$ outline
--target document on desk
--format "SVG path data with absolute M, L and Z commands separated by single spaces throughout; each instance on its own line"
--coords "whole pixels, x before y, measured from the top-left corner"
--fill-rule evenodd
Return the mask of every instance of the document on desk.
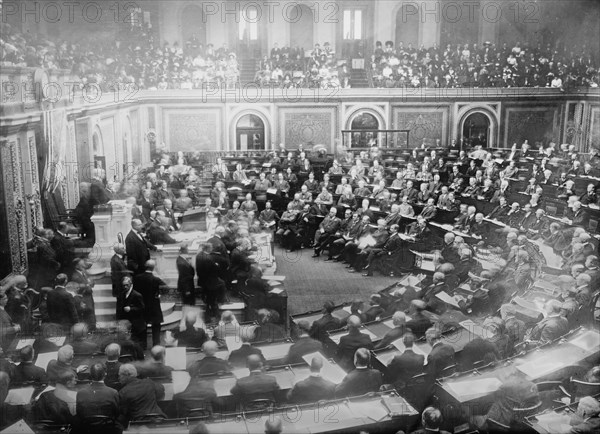
M 0 434 L 35 434 L 35 433 L 23 419 L 21 419 L 12 425 L 8 427 L 1 431 L 0 430 Z
M 173 394 L 181 393 L 186 389 L 189 384 L 191 378 L 189 373 L 186 371 L 173 371 L 172 376 Z
M 14 389 L 9 389 L 8 393 L 5 399 L 4 403 L 8 405 L 12 405 L 16 406 L 23 405 L 27 405 L 31 403 L 31 399 L 35 389 L 31 386 L 29 387 L 20 388 Z
M 587 331 L 571 341 L 570 343 L 586 351 L 597 351 L 598 347 L 600 347 L 600 334 L 596 331 L 589 330 L 591 331 Z
M 48 341 L 56 345 L 57 346 L 63 346 L 66 340 L 66 336 L 56 336 L 54 337 L 50 337 L 46 339 Z
M 274 360 L 283 358 L 287 356 L 289 349 L 293 344 L 290 342 L 283 342 L 285 343 L 273 344 L 258 347 L 262 352 L 266 360 Z
M 166 348 L 165 361 L 165 365 L 169 366 L 176 370 L 186 370 L 186 347 L 170 347 Z
M 237 379 L 233 376 L 229 377 L 217 378 L 215 379 L 213 385 L 216 393 L 218 397 L 229 396 L 231 395 L 231 389 L 235 386 Z
M 358 416 L 364 418 L 370 419 L 376 422 L 379 422 L 386 418 L 389 414 L 389 412 L 381 402 L 379 399 L 377 400 L 372 400 L 357 402 L 348 401 L 347 404 L 351 412 L 355 417 Z
M 37 359 L 36 360 L 35 365 L 42 368 L 46 371 L 49 361 L 54 360 L 56 360 L 58 352 L 56 351 L 57 352 L 42 353 L 37 355 Z
M 310 367 L 312 359 L 316 357 L 320 357 L 323 362 L 323 366 L 321 370 L 321 376 L 335 384 L 339 384 L 343 380 L 347 373 L 338 365 L 332 362 L 324 356 L 319 352 L 315 352 L 303 356 L 303 358 Z
M 459 309 L 460 309 L 460 306 L 457 300 L 453 297 L 446 293 L 446 292 L 443 291 L 439 293 L 434 296 L 447 304 L 451 305 Z
M 466 320 L 459 323 L 459 324 L 468 331 L 484 339 L 487 339 L 493 335 L 493 333 L 488 333 L 487 329 L 477 324 L 471 320 Z
M 517 369 L 526 375 L 532 380 L 534 380 L 543 377 L 543 376 L 556 371 L 566 366 L 564 362 L 555 358 L 551 359 L 536 358 L 536 359 L 523 363 L 517 366 Z
M 249 376 L 250 372 L 248 368 L 238 368 L 240 369 L 236 369 L 232 370 L 232 373 L 236 379 L 237 379 Z
M 231 352 L 238 349 L 242 346 L 242 342 L 240 337 L 238 336 L 225 336 L 225 339 L 228 351 Z
M 33 345 L 35 341 L 35 339 L 19 339 L 19 340 L 16 346 L 15 350 L 19 350 L 29 345 Z
M 498 378 L 492 377 L 490 378 L 476 378 L 455 382 L 448 382 L 447 386 L 455 395 L 459 397 L 462 402 L 472 400 L 492 393 L 499 389 L 502 383 Z
M 548 413 L 535 416 L 539 425 L 545 430 L 550 433 L 557 432 L 569 432 L 571 427 L 569 423 L 571 418 L 567 415 L 563 414 L 559 414 L 553 411 Z

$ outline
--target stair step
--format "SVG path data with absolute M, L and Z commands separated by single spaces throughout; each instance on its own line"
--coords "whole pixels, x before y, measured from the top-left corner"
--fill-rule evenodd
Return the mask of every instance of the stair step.
M 164 316 L 162 324 L 162 330 L 166 330 L 173 329 L 178 327 L 182 317 L 182 311 L 174 311 L 168 315 Z M 107 328 L 111 327 L 114 323 L 114 319 L 110 320 L 101 320 L 97 321 L 97 327 L 100 329 Z M 148 329 L 148 333 L 152 333 L 149 327 Z
M 103 322 L 104 321 L 114 321 L 115 318 L 116 300 L 115 300 L 113 305 L 108 307 L 102 307 L 96 306 L 95 310 L 97 321 Z M 173 313 L 175 308 L 175 303 L 171 302 L 161 303 L 161 309 L 163 313 L 163 318 Z

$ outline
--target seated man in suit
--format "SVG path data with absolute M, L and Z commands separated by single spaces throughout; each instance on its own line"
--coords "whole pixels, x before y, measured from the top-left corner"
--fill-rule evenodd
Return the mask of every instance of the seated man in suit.
M 87 365 L 82 365 L 76 368 L 72 366 L 74 355 L 73 347 L 70 345 L 66 345 L 58 349 L 57 355 L 57 359 L 48 361 L 47 372 L 48 379 L 51 384 L 57 381 L 64 372 L 73 372 L 76 377 L 79 372 L 87 371 Z
M 104 382 L 107 386 L 117 390 L 121 389 L 121 385 L 119 382 L 118 374 L 121 363 L 118 359 L 119 359 L 121 348 L 119 344 L 115 343 L 111 343 L 105 347 L 105 354 L 107 358 L 105 365 L 106 374 L 104 378 Z
M 83 323 L 78 323 L 73 325 L 71 329 L 71 335 L 72 339 L 70 344 L 73 348 L 75 355 L 91 355 L 99 350 L 98 345 L 89 339 L 90 337 L 88 334 L 88 328 L 87 324 Z
M 326 379 L 322 378 L 320 372 L 323 365 L 323 361 L 321 357 L 315 357 L 311 360 L 310 369 L 310 373 L 309 377 L 296 383 L 292 389 L 288 393 L 288 401 L 297 404 L 319 402 L 317 401 L 332 399 L 334 396 L 336 385 L 332 382 Z
M 547 316 L 535 325 L 529 334 L 527 340 L 543 343 L 553 341 L 566 334 L 569 330 L 568 320 L 561 315 L 561 310 L 562 304 L 557 300 L 552 299 L 545 302 L 544 309 L 547 314 Z
M 424 369 L 424 355 L 414 353 L 413 348 L 415 337 L 411 332 L 403 334 L 402 339 L 405 349 L 403 353 L 395 356 L 390 362 L 388 366 L 388 373 L 389 377 L 386 381 L 393 384 L 397 387 L 401 387 L 403 385 L 411 378 L 416 375 L 423 373 Z
M 443 420 L 442 415 L 439 409 L 432 407 L 428 407 L 423 411 L 421 420 L 422 428 L 418 430 L 412 432 L 412 434 L 427 434 L 435 432 L 439 434 L 450 434 L 449 432 L 444 430 L 440 429 Z
M 350 369 L 354 368 L 353 361 L 356 350 L 360 348 L 373 349 L 373 344 L 369 335 L 360 332 L 361 322 L 360 318 L 356 315 L 352 315 L 347 319 L 348 334 L 341 337 L 336 354 L 336 359 L 343 369 Z
M 264 364 L 265 359 L 261 350 L 251 345 L 252 340 L 252 336 L 247 334 L 242 334 L 241 337 L 242 345 L 237 349 L 230 352 L 228 360 L 229 364 L 234 368 L 247 368 L 247 360 L 250 355 L 258 355 Z
M 173 368 L 165 365 L 165 360 L 166 352 L 165 347 L 157 345 L 150 350 L 151 358 L 139 363 L 136 367 L 140 378 L 151 378 L 162 377 L 171 378 Z
M 259 326 L 256 328 L 254 336 L 254 342 L 261 342 L 266 341 L 271 342 L 275 340 L 284 339 L 286 336 L 285 330 L 279 325 L 273 323 L 273 316 L 269 310 L 265 309 L 260 309 L 258 312 Z
M 48 420 L 58 424 L 72 424 L 76 413 L 76 403 L 72 393 L 76 384 L 76 374 L 71 371 L 62 371 L 56 379 L 55 389 L 43 392 L 36 400 L 33 411 L 36 420 Z
M 86 418 L 97 416 L 104 416 L 112 419 L 115 423 L 114 429 L 106 427 L 104 432 L 108 434 L 115 434 L 120 433 L 124 430 L 117 420 L 121 411 L 119 393 L 105 384 L 106 369 L 103 363 L 96 363 L 90 367 L 90 377 L 93 383 L 78 391 L 76 397 L 76 413 L 81 422 L 81 428 L 87 428 Z
M 392 317 L 392 322 L 394 327 L 386 333 L 383 337 L 380 342 L 375 345 L 374 349 L 384 348 L 391 344 L 398 339 L 400 339 L 406 332 L 406 315 L 400 311 L 396 311 Z
M 197 320 L 197 312 L 190 310 L 185 314 L 185 330 L 181 331 L 177 331 L 173 333 L 174 338 L 177 339 L 177 346 L 180 347 L 201 348 L 204 343 L 208 340 L 205 330 L 201 328 L 195 328 L 195 324 Z
M 195 377 L 190 379 L 189 383 L 185 390 L 174 395 L 173 400 L 177 409 L 177 413 L 178 417 L 188 417 L 190 410 L 201 408 L 211 414 L 215 405 L 220 404 L 212 382 L 202 378 L 203 377 Z
M 264 373 L 263 368 L 263 363 L 258 355 L 250 355 L 247 360 L 247 365 L 250 372 L 249 376 L 237 379 L 235 386 L 231 390 L 231 394 L 236 397 L 242 403 L 257 399 L 270 399 L 276 402 L 276 394 L 280 388 L 275 377 L 271 375 Z
M 15 367 L 14 372 L 14 376 L 11 382 L 14 383 L 20 383 L 32 381 L 38 383 L 43 383 L 47 382 L 47 376 L 44 369 L 35 365 L 33 362 L 34 354 L 34 349 L 30 344 L 21 349 L 19 353 L 20 357 L 20 364 Z
M 455 361 L 455 351 L 453 347 L 443 342 L 441 332 L 438 328 L 432 327 L 427 330 L 425 335 L 427 341 L 432 348 L 427 358 L 427 364 L 425 369 L 431 380 L 434 380 L 443 375 L 443 370 L 449 366 L 454 365 Z
M 130 421 L 138 419 L 148 415 L 158 415 L 166 418 L 166 416 L 158 405 L 158 401 L 162 400 L 165 395 L 165 390 L 162 384 L 149 379 L 141 379 L 137 378 L 137 369 L 131 364 L 123 364 L 119 370 L 119 381 L 123 387 L 119 392 L 120 408 L 121 409 L 120 422 L 125 426 Z
M 289 350 L 286 359 L 286 364 L 296 364 L 304 362 L 303 356 L 311 353 L 323 351 L 323 344 L 319 341 L 309 336 L 310 328 L 308 321 L 302 320 L 298 322 L 299 336 Z
M 231 367 L 228 362 L 216 357 L 215 355 L 218 349 L 217 343 L 213 341 L 208 341 L 203 344 L 202 349 L 205 355 L 203 359 L 195 361 L 188 369 L 191 377 L 199 376 L 201 375 L 216 374 L 219 372 L 231 372 Z
M 355 351 L 354 358 L 354 362 L 355 368 L 345 376 L 340 384 L 336 386 L 335 393 L 336 397 L 345 397 L 362 395 L 368 392 L 377 392 L 383 383 L 381 371 L 369 368 L 371 355 L 368 349 L 364 348 L 359 348 Z
M 319 319 L 314 321 L 311 326 L 309 333 L 310 337 L 320 341 L 326 340 L 327 336 L 327 332 L 333 330 L 339 329 L 342 325 L 342 322 L 337 318 L 332 315 L 332 313 L 335 309 L 335 304 L 331 301 L 326 301 L 323 306 L 322 312 L 323 316 Z
M 418 338 L 423 337 L 427 329 L 431 327 L 432 323 L 423 313 L 427 306 L 425 302 L 421 300 L 412 300 L 409 309 L 409 315 L 412 319 L 406 323 L 406 327 L 411 330 L 414 335 Z

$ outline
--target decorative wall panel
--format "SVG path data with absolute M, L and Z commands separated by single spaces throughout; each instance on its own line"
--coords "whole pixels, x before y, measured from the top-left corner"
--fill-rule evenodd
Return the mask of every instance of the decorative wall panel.
M 600 107 L 593 107 L 591 110 L 590 133 L 589 135 L 588 144 L 593 145 L 597 147 L 600 146 Z
M 420 107 L 403 106 L 401 107 L 392 107 L 393 119 L 393 129 L 402 129 L 410 130 L 409 137 L 409 148 L 420 146 L 424 138 L 429 142 L 435 142 L 436 139 L 440 139 L 443 143 L 447 143 L 448 108 L 444 107 L 440 108 L 438 107 L 426 108 Z
M 190 109 L 186 110 L 176 109 L 164 109 L 163 114 L 164 120 L 163 129 L 167 147 L 172 151 L 183 151 L 187 152 L 213 150 L 221 149 L 221 126 L 220 111 L 211 109 Z
M 337 109 L 333 107 L 330 108 L 301 107 L 297 108 L 286 108 L 280 109 L 280 140 L 289 148 L 294 148 L 301 144 L 311 146 L 319 144 L 324 145 L 331 150 L 336 137 L 337 123 Z
M 558 113 L 557 107 L 542 107 L 530 108 L 525 107 L 521 108 L 508 108 L 505 119 L 505 125 L 505 143 L 509 144 L 516 143 L 520 144 L 527 139 L 532 146 L 539 141 L 546 143 L 552 140 L 558 140 L 560 132 L 556 125 L 556 117 Z

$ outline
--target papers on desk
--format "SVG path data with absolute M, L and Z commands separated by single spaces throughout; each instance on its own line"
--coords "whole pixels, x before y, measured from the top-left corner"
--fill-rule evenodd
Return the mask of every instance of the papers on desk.
M 435 296 L 439 299 L 447 304 L 448 304 L 457 308 L 460 309 L 460 306 L 457 299 L 453 297 L 446 293 L 446 292 L 442 291 L 442 292 L 436 294 Z
M 56 352 L 42 353 L 37 355 L 37 359 L 36 360 L 35 365 L 42 368 L 46 371 L 49 361 L 57 359 L 57 350 Z
M 334 343 L 339 344 L 341 337 L 348 335 L 349 331 L 346 331 L 331 335 L 330 334 L 330 338 Z M 363 328 L 362 328 L 358 330 L 361 331 L 359 332 L 366 334 L 370 337 L 372 341 L 376 341 L 380 339 L 374 334 L 367 329 Z
M 276 189 L 278 188 L 268 188 L 266 191 L 267 193 L 272 195 L 276 195 L 278 190 Z
M 388 410 L 384 407 L 380 401 L 372 401 L 366 401 L 356 402 L 348 401 L 347 404 L 351 412 L 354 416 L 358 416 L 364 418 L 370 419 L 376 422 L 381 421 L 389 415 Z
M 569 432 L 571 427 L 569 423 L 570 421 L 570 416 L 563 414 L 559 414 L 555 412 L 551 412 L 545 414 L 537 415 L 536 418 L 539 425 L 545 430 L 550 433 L 555 432 Z
M 216 393 L 218 397 L 229 396 L 231 395 L 231 389 L 235 386 L 237 379 L 233 376 L 229 377 L 224 377 L 215 379 L 213 383 Z
M 484 339 L 488 339 L 488 338 L 493 336 L 493 333 L 490 332 L 485 328 L 477 324 L 470 319 L 460 322 L 459 324 L 468 331 Z
M 398 285 L 409 286 L 419 286 L 422 281 L 426 277 L 422 274 L 417 275 L 409 274 L 398 282 Z
M 448 388 L 457 396 L 459 397 L 462 402 L 467 401 L 481 397 L 494 392 L 499 389 L 502 384 L 500 380 L 494 377 L 489 378 L 477 378 L 456 382 L 447 383 Z
M 32 396 L 34 392 L 35 388 L 31 386 L 29 387 L 20 388 L 14 389 L 9 389 L 8 393 L 4 402 L 5 404 L 17 406 L 22 405 L 26 405 L 30 404 Z
M 35 341 L 35 339 L 19 339 L 19 340 L 16 346 L 15 350 L 19 350 L 29 345 L 33 345 Z
M 275 295 L 280 294 L 285 291 L 284 290 L 280 288 L 274 288 L 268 293 L 273 294 Z M 270 285 L 274 283 L 279 284 L 281 284 L 278 282 L 270 282 L 269 281 Z
M 250 374 L 250 370 L 247 368 L 238 368 L 240 369 L 236 369 L 232 370 L 232 372 L 233 376 L 237 379 L 249 376 Z
M 242 341 L 240 337 L 238 336 L 225 336 L 225 340 L 227 347 L 227 348 L 230 353 L 235 350 L 239 349 L 242 345 Z
M 186 370 L 186 347 L 168 347 L 165 351 L 165 365 L 169 366 L 176 370 Z
M 66 336 L 57 336 L 55 337 L 50 337 L 46 339 L 48 341 L 54 344 L 59 347 L 64 345 L 66 338 Z
M 520 307 L 544 314 L 545 316 L 545 312 L 543 307 L 543 303 L 537 303 L 526 300 L 518 296 L 516 296 L 513 300 L 515 304 L 519 305 Z
M 591 331 L 591 330 L 584 333 L 571 341 L 570 343 L 586 351 L 596 351 L 599 346 L 600 348 L 600 334 L 596 331 Z
M 325 358 L 320 352 L 315 352 L 303 356 L 303 358 L 310 367 L 312 359 L 316 357 L 320 357 L 323 361 L 323 366 L 321 370 L 321 376 L 335 384 L 339 384 L 343 380 L 347 373 L 338 365 Z
M 278 344 L 272 344 L 258 347 L 262 352 L 266 360 L 272 360 L 281 359 L 287 356 L 289 349 L 293 343 L 289 342 L 285 342 Z
M 516 368 L 526 375 L 532 380 L 539 378 L 556 371 L 560 369 L 566 365 L 563 361 L 555 359 L 536 359 L 521 364 Z
M 191 379 L 190 374 L 186 371 L 173 371 L 172 376 L 173 394 L 181 393 L 186 389 Z
M 1 431 L 0 432 L 2 434 L 35 434 L 35 433 L 25 422 L 25 421 L 21 419 L 12 425 L 8 427 Z
M 359 249 L 363 249 L 369 246 L 375 246 L 376 244 L 376 240 L 370 235 L 368 235 L 363 237 L 359 239 L 358 247 Z

